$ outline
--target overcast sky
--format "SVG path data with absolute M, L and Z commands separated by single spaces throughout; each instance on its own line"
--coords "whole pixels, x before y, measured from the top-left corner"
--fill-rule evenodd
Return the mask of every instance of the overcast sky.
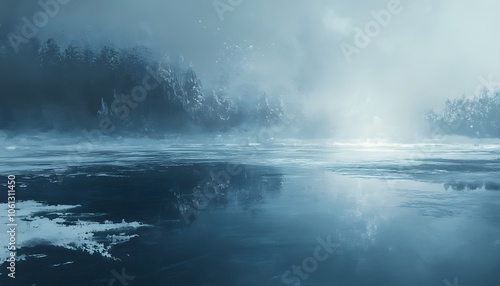
M 167 53 L 176 60 L 181 54 L 187 63 L 191 64 L 202 78 L 206 86 L 219 79 L 222 71 L 231 74 L 230 86 L 236 92 L 239 87 L 252 84 L 265 91 L 302 100 L 311 112 L 331 114 L 331 120 L 365 133 L 410 128 L 423 108 L 438 106 L 447 98 L 473 94 L 482 77 L 500 81 L 500 40 L 498 36 L 500 2 L 492 0 L 461 2 L 449 0 L 400 0 L 397 11 L 379 33 L 371 38 L 368 46 L 360 49 L 347 61 L 341 48 L 342 43 L 354 46 L 355 28 L 365 30 L 366 24 L 374 20 L 372 11 L 388 10 L 389 0 L 344 1 L 324 0 L 245 0 L 220 16 L 211 0 L 73 0 L 62 7 L 60 11 L 38 35 L 44 38 L 54 35 L 64 42 L 77 41 L 99 45 L 104 42 L 120 46 L 140 44 L 150 45 L 158 55 Z M 14 13 L 2 13 L 5 24 L 1 33 L 4 37 L 23 16 L 30 18 L 39 7 L 17 7 Z M 223 3 L 237 3 L 237 0 L 219 0 Z M 0 0 L 6 7 L 7 0 Z

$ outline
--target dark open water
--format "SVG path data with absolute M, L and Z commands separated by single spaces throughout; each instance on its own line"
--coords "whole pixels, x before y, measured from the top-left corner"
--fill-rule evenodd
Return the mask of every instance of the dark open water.
M 7 167 L 2 168 L 2 211 L 0 218 L 6 223 L 6 174 L 16 174 L 18 221 L 18 259 L 15 280 L 7 277 L 6 262 L 1 267 L 0 285 L 131 285 L 404 285 L 455 286 L 500 285 L 500 147 L 495 145 L 328 145 L 281 144 L 269 147 L 229 145 L 165 145 L 148 148 L 130 145 L 96 150 L 83 154 L 78 162 L 65 166 L 63 158 L 66 151 L 56 147 L 43 149 L 7 147 L 0 154 Z M 8 235 L 0 235 L 3 260 L 8 256 L 5 248 Z

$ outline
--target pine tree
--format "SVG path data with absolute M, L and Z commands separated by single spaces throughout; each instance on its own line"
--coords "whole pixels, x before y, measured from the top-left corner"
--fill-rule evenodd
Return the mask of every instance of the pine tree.
M 202 107 L 204 103 L 204 98 L 202 85 L 200 81 L 197 77 L 194 71 L 190 68 L 186 71 L 183 88 L 184 92 L 183 106 L 192 119 L 199 119 L 198 114 Z
M 42 45 L 40 53 L 40 58 L 41 66 L 45 68 L 54 72 L 58 71 L 62 61 L 62 57 L 60 48 L 57 44 L 53 38 L 50 38 Z

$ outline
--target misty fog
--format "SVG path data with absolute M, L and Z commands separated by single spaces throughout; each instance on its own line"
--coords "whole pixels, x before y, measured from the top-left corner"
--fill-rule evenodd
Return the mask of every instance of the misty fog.
M 388 18 L 381 14 L 383 10 L 388 11 L 389 1 L 271 1 L 233 1 L 220 7 L 214 1 L 69 1 L 37 32 L 36 37 L 43 41 L 52 38 L 63 48 L 71 44 L 99 50 L 104 46 L 111 46 L 117 49 L 131 49 L 138 46 L 147 47 L 154 58 L 181 64 L 194 70 L 208 93 L 214 89 L 223 88 L 229 97 L 249 97 L 264 93 L 272 97 L 284 99 L 301 107 L 300 112 L 321 130 L 322 137 L 419 139 L 429 130 L 424 115 L 427 110 L 444 108 L 445 99 L 474 96 L 481 87 L 496 89 L 500 71 L 496 65 L 500 43 L 494 36 L 498 20 L 493 7 L 500 5 L 493 1 L 484 1 L 479 4 L 460 4 L 450 1 L 399 1 L 393 13 Z M 23 16 L 32 21 L 33 14 L 42 9 L 37 3 L 3 2 L 1 29 L 4 49 L 10 49 L 9 34 L 14 33 L 22 34 Z M 355 42 L 360 37 L 359 32 L 366 34 L 366 25 L 378 19 L 380 30 L 374 37 L 368 36 L 368 46 L 358 49 Z M 347 55 L 341 46 L 346 44 L 358 50 Z
M 130 285 L 276 286 L 280 285 L 409 286 L 497 285 L 500 278 L 500 76 L 499 1 L 466 2 L 447 0 L 134 0 L 0 0 L 0 189 L 0 222 L 5 226 L 0 237 L 0 284 L 49 286 Z

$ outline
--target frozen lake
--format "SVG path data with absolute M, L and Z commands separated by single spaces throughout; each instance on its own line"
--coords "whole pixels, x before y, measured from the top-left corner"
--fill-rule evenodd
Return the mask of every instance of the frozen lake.
M 2 204 L 0 218 L 7 223 L 6 201 L 7 193 L 6 178 L 8 174 L 16 175 L 18 261 L 16 282 L 20 285 L 333 285 L 498 285 L 500 277 L 500 144 L 360 144 L 284 142 L 265 145 L 215 142 L 209 144 L 130 141 L 76 149 L 74 145 L 60 145 L 30 140 L 2 145 L 0 153 L 2 180 L 5 195 L 0 197 Z M 9 256 L 6 248 L 8 235 L 0 236 L 3 261 Z M 6 275 L 7 263 L 3 263 L 0 278 L 2 284 L 13 285 Z

